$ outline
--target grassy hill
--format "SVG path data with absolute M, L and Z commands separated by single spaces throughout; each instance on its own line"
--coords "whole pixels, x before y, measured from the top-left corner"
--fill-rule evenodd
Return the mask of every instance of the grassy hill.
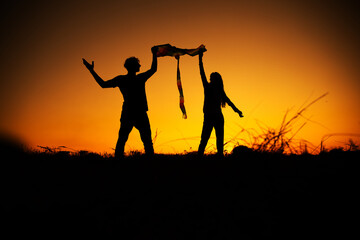
M 19 236 L 51 238 L 56 236 L 67 237 L 114 237 L 128 239 L 186 239 L 193 237 L 200 239 L 249 239 L 269 237 L 292 239 L 309 238 L 342 237 L 358 235 L 356 218 L 359 214 L 359 198 L 357 192 L 358 187 L 359 151 L 344 151 L 336 150 L 316 155 L 291 155 L 260 153 L 249 151 L 239 151 L 220 159 L 213 155 L 197 158 L 195 154 L 179 155 L 156 155 L 150 159 L 143 155 L 135 154 L 120 161 L 107 156 L 84 152 L 73 154 L 65 152 L 50 153 L 13 151 L 9 148 L 2 148 L 3 157 L 1 161 L 2 189 L 1 205 L 2 209 L 2 228 L 13 237 Z

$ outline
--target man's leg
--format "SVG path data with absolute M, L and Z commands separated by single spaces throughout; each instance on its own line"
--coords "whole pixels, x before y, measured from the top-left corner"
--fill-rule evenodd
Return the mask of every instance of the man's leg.
M 202 156 L 204 154 L 205 148 L 210 137 L 213 126 L 212 122 L 207 119 L 204 116 L 204 119 L 202 131 L 200 144 L 198 150 L 198 155 Z
M 118 140 L 116 145 L 115 154 L 115 158 L 118 159 L 123 157 L 124 156 L 124 152 L 125 144 L 131 131 L 133 127 L 133 125 L 131 122 L 124 120 L 122 122 L 121 120 L 121 125 L 120 127 Z
M 146 155 L 153 155 L 154 153 L 153 145 L 151 135 L 151 130 L 149 120 L 147 113 L 143 113 L 145 114 L 140 115 L 135 122 L 135 127 L 139 130 L 141 139 L 143 143 Z

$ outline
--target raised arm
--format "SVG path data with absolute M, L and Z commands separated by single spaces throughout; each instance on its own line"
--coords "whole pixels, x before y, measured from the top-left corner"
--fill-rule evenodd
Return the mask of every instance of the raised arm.
M 104 81 L 94 70 L 94 61 L 92 61 L 92 64 L 88 63 L 83 57 L 83 63 L 92 75 L 98 84 L 103 88 L 107 88 L 114 87 L 113 85 L 113 81 Z
M 153 75 L 157 70 L 157 55 L 158 47 L 155 46 L 151 48 L 151 50 L 153 55 L 152 59 L 152 63 L 150 71 Z
M 224 94 L 225 101 L 234 111 L 234 112 L 238 113 L 241 118 L 243 117 L 243 115 L 241 111 L 237 108 L 227 96 L 224 92 Z
M 138 75 L 141 75 L 146 82 L 157 70 L 157 54 L 156 56 L 158 48 L 158 47 L 155 46 L 151 48 L 152 54 L 153 55 L 152 58 L 152 63 L 151 68 L 147 71 L 140 74 Z
M 199 63 L 200 73 L 202 81 L 204 88 L 209 84 L 206 78 L 205 72 L 204 70 L 202 58 L 203 58 L 203 53 L 201 50 L 199 53 Z

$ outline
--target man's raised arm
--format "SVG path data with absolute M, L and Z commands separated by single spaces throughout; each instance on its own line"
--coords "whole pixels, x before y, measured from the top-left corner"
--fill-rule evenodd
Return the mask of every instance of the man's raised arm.
M 151 48 L 152 55 L 153 55 L 152 59 L 152 63 L 151 68 L 147 71 L 140 74 L 145 81 L 146 82 L 157 70 L 157 54 L 158 48 L 159 47 L 155 46 Z
M 83 58 L 83 63 L 92 75 L 98 84 L 103 88 L 115 87 L 111 84 L 111 82 L 109 81 L 104 81 L 94 70 L 94 61 L 92 61 L 92 65 Z
M 153 56 L 151 68 L 150 70 L 152 73 L 153 75 L 157 70 L 157 55 L 158 47 L 155 46 L 151 48 L 151 49 Z
M 155 46 L 151 48 L 152 53 L 153 55 L 152 59 L 152 63 L 151 68 L 147 71 L 140 74 L 138 75 L 141 75 L 144 79 L 146 82 L 157 70 L 157 55 L 158 47 Z

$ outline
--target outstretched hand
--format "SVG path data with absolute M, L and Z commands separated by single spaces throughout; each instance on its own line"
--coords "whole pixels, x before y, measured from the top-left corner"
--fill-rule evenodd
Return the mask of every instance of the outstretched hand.
M 83 57 L 82 61 L 83 59 L 83 63 L 89 71 L 93 70 L 94 68 L 94 62 L 93 60 L 91 65 L 89 62 L 87 62 Z
M 242 112 L 240 110 L 238 113 L 240 117 L 240 118 L 244 117 Z

